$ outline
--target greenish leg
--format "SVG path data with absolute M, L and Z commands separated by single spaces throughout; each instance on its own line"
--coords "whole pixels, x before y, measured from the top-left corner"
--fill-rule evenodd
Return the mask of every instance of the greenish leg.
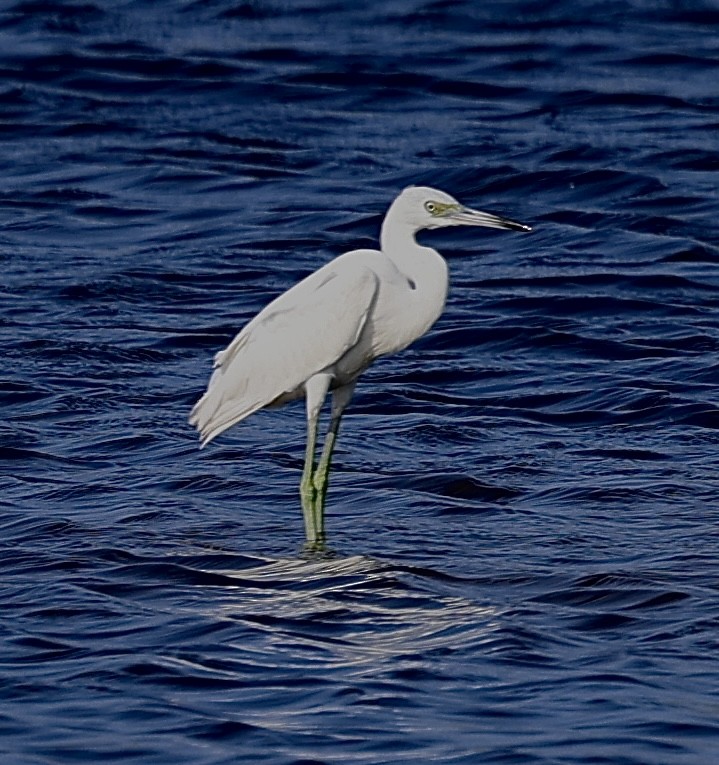
M 313 477 L 313 484 L 316 492 L 315 515 L 317 527 L 321 530 L 322 538 L 324 538 L 324 516 L 325 502 L 329 481 L 329 475 L 333 453 L 343 413 L 351 398 L 355 386 L 354 382 L 337 389 L 333 393 L 332 407 L 330 424 L 318 465 Z
M 307 417 L 307 441 L 303 471 L 300 487 L 300 491 L 307 542 L 310 547 L 321 546 L 324 539 L 323 513 L 317 511 L 318 495 L 314 484 L 315 470 L 315 454 L 321 408 L 330 385 L 331 377 L 327 374 L 318 374 L 309 379 L 305 385 Z
M 313 484 L 315 451 L 318 427 L 318 420 L 316 419 L 308 421 L 308 431 L 304 465 L 300 487 L 300 493 L 303 512 L 305 531 L 307 540 L 312 543 L 317 542 L 317 531 L 315 519 L 315 510 L 316 492 Z
M 340 423 L 341 416 L 336 416 L 331 419 L 330 426 L 324 444 L 319 462 L 313 477 L 313 485 L 316 492 L 317 505 L 321 513 L 320 524 L 324 533 L 324 505 L 329 482 L 329 475 L 332 457 Z
M 307 442 L 300 491 L 308 549 L 316 551 L 324 549 L 325 533 L 324 510 L 332 456 L 343 412 L 351 397 L 354 387 L 354 383 L 336 389 L 333 393 L 332 407 L 330 425 L 323 447 L 318 465 L 314 464 L 318 430 L 320 408 L 329 387 L 330 379 L 329 375 L 316 375 L 306 383 L 308 422 Z

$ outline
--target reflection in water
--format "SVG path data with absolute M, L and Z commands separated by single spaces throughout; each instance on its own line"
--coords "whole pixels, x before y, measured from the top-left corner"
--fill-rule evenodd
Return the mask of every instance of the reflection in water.
M 478 644 L 495 628 L 496 608 L 480 606 L 460 596 L 437 595 L 406 584 L 387 565 L 362 556 L 352 556 L 330 560 L 310 561 L 289 559 L 270 562 L 238 572 L 222 571 L 222 575 L 239 578 L 237 603 L 225 602 L 223 613 L 249 622 L 272 643 L 280 636 L 283 653 L 302 647 L 324 648 L 322 663 L 334 667 L 404 658 L 411 662 L 439 650 L 454 651 Z

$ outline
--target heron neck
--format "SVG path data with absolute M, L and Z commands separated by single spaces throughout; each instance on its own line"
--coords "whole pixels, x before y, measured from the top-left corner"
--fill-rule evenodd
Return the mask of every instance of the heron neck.
M 391 214 L 388 214 L 383 223 L 380 236 L 380 240 L 381 250 L 395 261 L 399 266 L 399 260 L 404 252 L 409 254 L 421 246 L 416 242 L 415 236 L 417 232 L 411 225 L 395 220 Z
M 443 309 L 448 287 L 448 271 L 446 262 L 434 249 L 418 244 L 415 238 L 416 230 L 410 225 L 392 221 L 390 216 L 383 225 L 380 238 L 382 251 L 408 280 L 411 285 L 411 291 L 407 293 L 408 307 L 414 317 L 415 328 L 421 328 L 420 335 L 435 321 Z M 416 323 L 419 317 L 425 318 L 421 325 Z

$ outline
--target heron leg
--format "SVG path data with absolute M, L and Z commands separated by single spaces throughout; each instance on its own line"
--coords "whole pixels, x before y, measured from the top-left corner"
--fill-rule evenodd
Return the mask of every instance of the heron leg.
M 317 534 L 314 522 L 314 514 L 315 490 L 313 484 L 314 463 L 318 426 L 318 417 L 308 420 L 307 439 L 303 471 L 300 486 L 300 494 L 303 512 L 305 531 L 308 541 L 315 541 Z
M 318 465 L 313 477 L 313 483 L 316 493 L 316 501 L 321 509 L 322 517 L 322 524 L 324 528 L 324 504 L 329 482 L 329 475 L 332 457 L 338 433 L 342 415 L 353 394 L 355 383 L 351 383 L 336 389 L 333 393 L 331 417 L 330 424 Z
M 321 543 L 324 537 L 324 520 L 323 507 L 317 508 L 317 493 L 314 482 L 315 468 L 315 455 L 320 411 L 328 390 L 331 379 L 330 375 L 324 374 L 318 374 L 309 379 L 305 386 L 307 418 L 307 439 L 303 471 L 300 486 L 300 494 L 303 512 L 305 530 L 307 541 L 311 544 Z

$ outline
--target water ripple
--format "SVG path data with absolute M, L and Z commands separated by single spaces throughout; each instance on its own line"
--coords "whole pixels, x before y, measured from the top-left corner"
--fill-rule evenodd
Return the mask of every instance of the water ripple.
M 0 510 L 2 747 L 8 762 L 267 763 L 595 763 L 708 765 L 719 750 L 716 585 L 719 339 L 717 287 L 715 7 L 699 0 L 650 8 L 645 2 L 503 3 L 415 0 L 376 4 L 199 1 L 132 3 L 16 1 L 0 10 L 0 130 L 2 137 L 0 332 L 5 361 L 0 381 Z M 411 183 L 444 187 L 467 203 L 525 220 L 535 228 L 530 237 L 471 231 L 424 234 L 449 259 L 452 282 L 447 311 L 430 334 L 399 356 L 381 360 L 365 374 L 344 423 L 329 500 L 330 555 L 304 553 L 297 487 L 305 442 L 302 407 L 258 414 L 201 453 L 185 419 L 206 378 L 211 358 L 262 305 L 328 258 L 352 247 L 374 246 L 383 210 L 400 188 Z

